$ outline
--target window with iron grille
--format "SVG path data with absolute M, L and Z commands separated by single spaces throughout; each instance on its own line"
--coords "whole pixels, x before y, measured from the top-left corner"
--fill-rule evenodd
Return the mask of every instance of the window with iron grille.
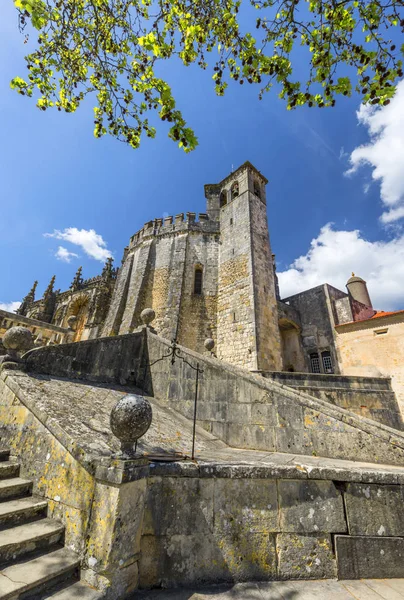
M 334 373 L 332 361 L 330 352 L 325 350 L 322 354 L 323 369 L 325 373 L 329 374 L 333 374 Z
M 195 269 L 194 282 L 194 294 L 201 295 L 202 293 L 202 286 L 203 272 L 201 268 L 197 268 Z
M 310 354 L 310 359 L 311 369 L 312 373 L 321 373 L 319 356 L 318 353 L 314 353 Z

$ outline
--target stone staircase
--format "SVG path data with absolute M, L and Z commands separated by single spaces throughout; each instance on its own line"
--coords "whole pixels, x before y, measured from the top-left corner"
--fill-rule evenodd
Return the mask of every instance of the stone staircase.
M 80 559 L 76 553 L 63 546 L 64 536 L 64 525 L 55 520 L 47 517 L 47 501 L 32 496 L 32 482 L 19 477 L 20 468 L 18 463 L 9 461 L 9 451 L 0 449 L 0 600 L 50 599 L 57 600 L 98 600 L 103 596 L 97 591 L 80 581 Z

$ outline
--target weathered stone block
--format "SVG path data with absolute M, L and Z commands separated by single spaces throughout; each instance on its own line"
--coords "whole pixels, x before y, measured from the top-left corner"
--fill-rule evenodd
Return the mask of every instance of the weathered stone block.
M 349 531 L 350 535 L 365 536 L 404 536 L 404 491 L 403 486 L 393 485 L 379 485 L 351 483 L 347 487 L 346 493 L 344 494 L 346 507 Z
M 284 428 L 280 427 L 276 427 L 274 430 L 275 434 L 275 450 L 278 452 L 291 453 L 304 454 L 302 450 L 305 446 L 306 442 L 306 438 L 303 429 L 296 429 L 284 426 Z
M 209 535 L 213 530 L 213 491 L 214 481 L 207 479 L 166 477 L 162 478 L 157 477 L 149 479 L 143 525 L 143 534 L 151 534 L 156 536 L 189 535 L 198 533 L 202 536 Z
M 214 484 L 214 529 L 216 534 L 248 536 L 252 533 L 265 532 L 275 532 L 279 530 L 278 507 L 276 481 L 272 480 L 240 479 L 215 479 Z
M 255 424 L 264 425 L 276 425 L 276 413 L 275 406 L 271 404 L 261 403 L 256 403 L 251 406 L 251 422 Z
M 303 427 L 303 408 L 300 406 L 289 401 L 278 399 L 276 403 L 277 415 L 277 426 L 279 427 L 294 428 L 298 429 Z
M 93 501 L 90 527 L 88 532 L 86 562 L 90 568 L 112 580 L 115 576 L 117 565 L 123 568 L 134 562 L 140 550 L 141 528 L 146 492 L 146 480 L 142 479 L 116 487 L 97 482 Z
M 370 578 L 374 579 L 393 578 L 404 578 L 404 539 L 391 537 L 364 537 L 342 536 L 337 535 L 335 539 L 337 560 L 338 574 L 338 579 L 353 579 Z
M 242 448 L 272 451 L 276 450 L 275 449 L 274 428 L 269 425 L 268 426 L 256 425 L 241 425 L 237 423 L 229 423 L 226 427 L 226 437 L 224 441 L 231 446 Z
M 300 535 L 288 533 L 281 533 L 277 537 L 278 574 L 280 578 L 289 579 L 307 579 L 311 578 L 318 579 L 336 577 L 336 560 L 332 548 L 331 535 L 318 536 L 306 535 Z
M 224 536 L 178 535 L 167 537 L 143 536 L 141 544 L 140 571 L 140 587 L 144 588 L 161 586 L 165 587 L 194 585 L 200 583 L 213 583 L 234 581 L 268 580 L 276 577 L 276 564 L 275 535 L 261 534 L 252 534 L 248 536 Z
M 345 532 L 347 528 L 345 521 L 342 496 L 331 481 L 312 481 L 282 480 L 278 482 L 281 532 L 303 532 L 307 533 L 326 532 Z

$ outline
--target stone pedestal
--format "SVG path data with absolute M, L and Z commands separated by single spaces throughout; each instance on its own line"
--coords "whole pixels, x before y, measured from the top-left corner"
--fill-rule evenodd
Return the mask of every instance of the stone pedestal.
M 129 460 L 107 459 L 98 466 L 96 472 L 96 484 L 86 547 L 83 576 L 86 581 L 104 592 L 107 600 L 116 600 L 124 597 L 138 587 L 138 565 L 142 524 L 147 487 L 147 477 L 149 472 L 148 459 L 138 458 Z

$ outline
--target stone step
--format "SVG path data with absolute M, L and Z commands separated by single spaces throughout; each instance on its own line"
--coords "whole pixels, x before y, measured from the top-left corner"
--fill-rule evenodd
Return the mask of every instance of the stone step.
M 0 502 L 4 500 L 8 500 L 11 498 L 15 498 L 30 495 L 32 488 L 32 482 L 19 477 L 0 480 Z
M 80 600 L 99 600 L 105 597 L 104 594 L 98 591 L 81 581 L 79 581 L 63 589 L 47 595 L 40 596 L 37 600 L 71 600 L 75 599 Z
M 48 549 L 55 544 L 63 541 L 64 527 L 62 524 L 52 519 L 43 519 L 1 531 L 0 532 L 0 563 L 7 562 L 27 553 L 43 549 Z
M 6 449 L 0 449 L 0 461 L 6 461 L 8 460 L 10 455 L 10 451 Z
M 33 559 L 10 566 L 0 572 L 0 600 L 16 600 L 20 598 L 37 598 L 42 597 L 42 593 L 51 593 L 48 589 L 54 587 L 67 579 L 72 578 L 72 583 L 74 583 L 74 578 L 78 578 L 80 561 L 78 555 L 74 552 L 66 548 L 62 548 Z M 76 596 L 79 598 L 87 596 Z M 70 598 L 76 597 L 72 595 Z
M 18 477 L 20 469 L 20 465 L 18 463 L 7 461 L 0 461 L 0 479 L 4 479 L 14 477 Z
M 24 497 L 0 503 L 0 528 L 18 525 L 41 516 L 45 517 L 46 515 L 48 503 L 44 500 L 32 497 Z

